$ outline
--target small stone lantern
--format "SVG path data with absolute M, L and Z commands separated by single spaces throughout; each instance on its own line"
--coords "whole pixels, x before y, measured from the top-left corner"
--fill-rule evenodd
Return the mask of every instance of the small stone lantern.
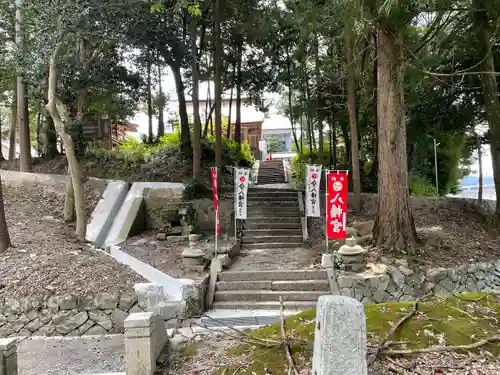
M 355 238 L 347 238 L 345 244 L 339 248 L 338 253 L 342 260 L 343 268 L 345 271 L 356 272 L 363 272 L 365 269 L 365 255 L 366 251 L 360 246 L 356 244 Z

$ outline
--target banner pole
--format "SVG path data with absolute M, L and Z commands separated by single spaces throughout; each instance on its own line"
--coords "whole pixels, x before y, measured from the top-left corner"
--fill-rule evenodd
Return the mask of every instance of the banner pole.
M 325 234 L 325 246 L 326 254 L 329 254 L 328 233 L 327 229 L 328 225 L 328 182 L 329 184 L 328 177 L 329 172 L 326 168 L 325 171 L 325 228 L 324 226 Z
M 218 254 L 218 234 L 219 218 L 218 207 L 218 203 L 217 203 L 217 207 L 215 211 L 216 218 L 215 223 L 215 248 L 214 253 L 216 258 Z M 217 202 L 218 200 L 219 196 L 218 187 L 218 167 L 215 167 L 215 172 L 216 180 L 215 178 L 217 189 Z
M 237 192 L 236 187 L 237 189 L 236 174 L 236 169 L 237 168 L 233 167 L 233 177 L 234 189 L 233 193 L 234 209 L 234 230 L 235 244 L 237 240 L 237 194 Z

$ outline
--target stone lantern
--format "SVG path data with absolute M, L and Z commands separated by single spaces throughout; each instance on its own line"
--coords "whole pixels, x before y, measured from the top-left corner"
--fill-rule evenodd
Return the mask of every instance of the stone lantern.
M 342 260 L 343 269 L 346 271 L 355 272 L 363 272 L 365 269 L 365 255 L 366 251 L 360 246 L 356 244 L 355 238 L 347 238 L 345 244 L 339 248 L 338 253 Z

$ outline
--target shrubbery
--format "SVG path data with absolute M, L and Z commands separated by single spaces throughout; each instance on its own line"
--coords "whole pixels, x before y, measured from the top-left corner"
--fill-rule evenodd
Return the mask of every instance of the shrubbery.
M 89 147 L 86 154 L 87 166 L 94 170 L 101 168 L 100 177 L 107 175 L 114 178 L 120 177 L 128 179 L 130 175 L 132 180 L 143 179 L 154 179 L 161 178 L 170 164 L 178 170 L 180 165 L 185 166 L 184 177 L 189 179 L 192 165 L 191 154 L 187 157 L 183 155 L 180 149 L 180 133 L 165 134 L 155 142 L 150 144 L 139 141 L 133 138 L 122 142 L 118 148 L 112 151 L 97 147 Z M 249 167 L 255 162 L 248 143 L 242 143 L 241 148 L 234 140 L 223 139 L 222 146 L 222 156 L 224 166 L 232 166 Z M 201 140 L 202 150 L 201 158 L 204 169 L 208 170 L 210 166 L 215 166 L 215 137 Z M 193 181 L 193 194 L 199 194 L 198 184 Z M 181 176 L 183 171 L 176 171 L 175 176 Z M 146 172 L 147 168 L 153 172 Z

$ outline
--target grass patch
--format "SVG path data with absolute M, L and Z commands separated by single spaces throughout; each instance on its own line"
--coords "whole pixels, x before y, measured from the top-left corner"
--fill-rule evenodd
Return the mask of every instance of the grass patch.
M 485 338 L 500 334 L 500 324 L 497 317 L 500 313 L 500 300 L 498 295 L 479 293 L 472 293 L 457 296 L 441 297 L 433 297 L 427 301 L 419 303 L 418 312 L 397 330 L 390 341 L 401 341 L 408 342 L 405 348 L 414 349 L 442 345 L 450 346 L 470 344 Z M 246 344 L 242 344 L 230 349 L 226 353 L 230 356 L 237 357 L 243 355 L 251 360 L 252 366 L 239 369 L 238 374 L 258 374 L 271 373 L 275 375 L 285 375 L 287 367 L 287 361 L 283 347 L 268 348 Z M 413 302 L 397 302 L 383 304 L 365 305 L 368 342 L 376 344 L 380 338 L 385 336 L 392 325 L 413 308 Z M 315 321 L 316 311 L 313 309 L 289 318 L 286 322 L 288 335 L 296 339 L 314 341 Z M 313 345 L 296 343 L 292 347 L 294 360 L 298 368 L 311 365 Z M 249 332 L 250 337 L 265 339 L 281 338 L 280 324 L 277 323 Z M 487 350 L 495 354 L 500 354 L 500 344 L 487 344 L 480 349 Z M 230 374 L 237 369 L 236 368 L 220 369 L 214 374 Z

